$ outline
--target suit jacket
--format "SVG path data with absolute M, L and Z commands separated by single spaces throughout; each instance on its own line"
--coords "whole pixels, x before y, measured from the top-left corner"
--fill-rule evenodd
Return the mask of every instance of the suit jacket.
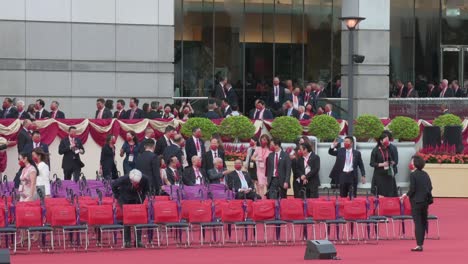
M 223 117 L 225 118 L 231 114 L 232 114 L 232 110 L 231 106 L 228 106 L 228 108 L 223 110 Z
M 391 160 L 395 162 L 395 164 L 393 165 L 393 169 L 395 176 L 398 172 L 398 167 L 399 157 L 397 147 L 393 144 L 391 143 L 388 148 L 389 148 L 389 152 L 391 157 Z
M 287 182 L 289 186 L 290 184 L 291 166 L 291 160 L 286 152 L 282 151 L 281 151 L 279 156 L 278 163 L 278 176 L 280 184 L 282 185 Z M 268 187 L 270 186 L 272 179 L 274 175 L 275 162 L 275 158 L 276 152 L 271 152 L 273 153 L 270 153 L 267 159 L 266 166 L 266 174 L 268 182 Z
M 431 195 L 432 188 L 432 184 L 429 175 L 424 171 L 416 170 L 410 174 L 410 183 L 409 190 L 407 194 L 411 202 L 416 203 L 422 203 L 427 202 L 428 196 Z
M 179 178 L 176 180 L 175 174 L 171 168 L 169 167 L 166 168 L 166 173 L 168 181 L 172 184 L 170 185 L 180 184 L 182 182 L 183 172 L 179 169 L 177 169 L 177 173 Z
M 59 110 L 57 110 L 57 112 L 55 116 L 55 119 L 65 119 L 65 115 L 64 112 L 63 112 Z M 52 113 L 51 111 L 50 116 L 53 117 L 53 112 Z
M 5 119 L 10 119 L 10 118 L 14 119 L 18 118 L 18 112 L 16 108 L 15 107 L 11 107 L 9 110 L 5 109 L 4 110 L 0 112 L 0 118 L 3 118 L 6 111 L 6 115 Z
M 331 116 L 336 119 L 338 119 L 338 114 L 337 116 L 336 112 L 331 111 L 330 117 Z M 328 113 L 323 113 L 326 115 L 328 115 Z
M 23 113 L 18 113 L 18 117 L 19 119 L 23 119 L 30 118 L 30 115 L 25 111 L 21 112 Z
M 402 91 L 400 89 L 397 89 L 396 93 L 396 97 L 406 98 L 408 94 L 408 88 L 405 86 L 403 86 Z M 401 91 L 401 95 L 400 92 L 400 90 Z
M 149 180 L 150 184 L 154 191 L 159 191 L 162 185 L 160 175 L 160 161 L 158 157 L 153 152 L 145 151 L 139 155 L 136 160 L 136 169 L 140 170 Z
M 166 147 L 164 151 L 163 152 L 163 157 L 167 165 L 168 164 L 169 164 L 170 157 L 175 156 L 176 156 L 181 164 L 182 164 L 182 159 L 183 153 L 181 149 L 178 145 L 175 144 L 171 144 L 173 145 Z
M 214 96 L 216 98 L 220 100 L 224 99 L 226 98 L 223 86 L 222 85 L 218 83 L 215 87 Z
M 228 187 L 230 190 L 234 190 L 236 193 L 242 186 L 242 184 L 239 176 L 237 172 L 238 171 L 234 171 L 227 175 L 229 180 L 228 181 Z M 251 188 L 253 191 L 254 187 L 253 182 L 248 172 L 244 171 L 242 171 L 242 172 L 247 183 L 249 188 Z
M 429 90 L 427 97 L 435 98 L 440 97 L 440 90 L 439 92 L 438 88 L 434 87 L 436 88 L 434 88 L 431 90 Z
M 150 185 L 149 179 L 147 177 L 143 176 L 138 185 L 137 189 L 134 188 L 130 179 L 128 175 L 125 175 L 112 182 L 111 187 L 112 185 L 112 190 L 115 198 L 119 201 L 120 204 L 143 204 L 145 200 L 146 196 L 149 191 Z
M 419 97 L 418 91 L 414 88 L 410 91 L 409 90 L 407 97 L 410 98 L 415 98 Z
M 299 119 L 299 113 L 296 109 L 292 108 L 291 114 L 290 116 L 295 118 L 298 119 Z M 286 110 L 283 112 L 284 116 L 288 116 L 288 111 L 290 110 Z
M 265 108 L 264 112 L 263 113 L 263 119 L 265 120 L 269 120 L 273 119 L 273 115 L 271 111 L 270 110 Z M 256 113 L 256 109 L 252 109 L 254 110 L 250 112 L 250 119 L 256 119 L 255 117 Z
M 304 113 L 301 119 L 301 115 L 299 113 L 299 118 L 297 119 L 302 120 L 309 120 L 310 118 L 310 116 Z
M 38 112 L 35 113 L 35 119 L 43 119 L 48 118 L 50 117 L 50 113 L 45 109 L 44 110 L 43 108 L 42 113 Z
M 233 88 L 231 88 L 227 93 L 227 98 L 226 98 L 228 101 L 229 105 L 238 105 L 238 98 L 237 94 Z
M 299 106 L 303 106 L 304 104 L 304 100 L 302 96 L 303 95 L 298 95 L 298 104 Z M 289 94 L 287 97 L 288 101 L 289 99 L 294 106 L 293 101 L 293 94 Z
M 163 154 L 165 150 L 168 145 L 164 136 L 162 136 L 157 140 L 155 148 L 155 154 L 159 156 L 159 155 L 163 155 Z
M 335 183 L 357 183 L 358 179 L 358 167 L 360 170 L 362 176 L 365 176 L 365 170 L 361 155 L 359 151 L 352 149 L 353 157 L 353 166 L 352 177 L 344 177 L 343 172 L 345 166 L 346 158 L 346 148 L 329 148 L 329 155 L 336 156 L 336 160 L 334 165 L 330 174 L 330 178 L 335 179 Z
M 444 98 L 454 97 L 455 95 L 454 90 L 449 87 L 443 95 Z M 442 91 L 438 94 L 440 95 L 444 92 Z
M 192 160 L 191 162 L 192 157 L 197 155 L 197 150 L 195 142 L 193 138 L 194 137 L 191 137 L 187 139 L 185 146 L 185 150 L 187 161 L 189 166 L 192 166 Z M 201 157 L 203 161 L 203 154 L 206 152 L 204 142 L 202 139 L 199 139 L 200 145 Z
M 75 153 L 75 150 L 71 149 L 70 146 L 70 140 L 68 136 L 64 138 L 60 141 L 59 148 L 59 155 L 63 155 L 62 164 L 62 169 L 67 170 L 82 168 L 85 165 L 81 162 L 80 155 L 80 154 Z M 79 138 L 75 138 L 75 149 L 82 150 L 84 153 L 84 148 L 82 143 L 80 139 Z
M 205 115 L 206 118 L 211 119 L 217 119 L 222 118 L 214 111 L 208 111 Z
M 119 115 L 119 111 L 115 111 L 113 115 L 113 118 L 122 119 L 127 119 L 126 112 L 125 110 L 122 110 L 120 114 L 120 117 Z
M 137 108 L 134 113 L 133 118 L 134 119 L 141 119 L 146 118 L 146 115 L 142 109 L 138 108 Z M 131 119 L 130 116 L 131 118 L 132 109 L 130 109 L 126 111 L 126 119 Z
M 191 186 L 192 186 L 196 185 L 196 181 L 195 172 L 194 168 L 191 166 L 189 167 L 187 167 L 183 172 L 183 181 L 184 185 Z M 202 169 L 204 168 L 200 168 L 199 171 L 201 175 L 201 184 L 209 183 L 209 179 L 207 177 L 206 172 Z
M 147 118 L 151 119 L 162 118 L 162 114 L 160 112 L 152 110 L 153 111 L 151 111 L 147 114 Z
M 209 182 L 211 184 L 219 184 L 221 183 L 221 179 L 225 177 L 224 182 L 227 183 L 227 176 L 226 174 L 226 178 L 223 174 L 224 171 L 226 171 L 226 168 L 223 168 L 220 173 L 217 169 L 213 168 L 208 170 L 207 171 Z
M 26 146 L 30 144 L 32 145 L 32 139 L 30 134 L 29 131 L 28 131 L 23 128 L 22 127 L 17 137 L 17 145 L 18 153 L 20 154 L 24 151 Z M 31 150 L 32 152 L 32 149 Z
M 320 98 L 327 98 L 327 94 L 325 90 L 322 90 L 324 91 L 320 91 L 317 95 L 317 91 L 315 94 L 314 98 L 317 100 Z
M 104 108 L 102 116 L 102 119 L 111 119 L 113 117 L 112 113 L 108 108 Z M 96 110 L 95 117 L 97 119 L 99 114 L 99 110 Z
M 303 103 L 304 105 L 309 104 L 314 104 L 315 100 L 315 94 L 314 92 L 310 92 L 309 94 L 309 98 L 310 99 L 306 100 L 306 94 L 304 91 L 301 96 L 303 99 Z
M 464 95 L 460 87 L 456 92 L 454 90 L 454 97 L 464 97 Z
M 101 167 L 102 165 L 102 170 L 103 176 L 108 177 L 112 179 L 116 179 L 118 177 L 117 172 L 117 170 L 115 162 L 115 151 L 107 144 L 105 144 L 102 149 L 101 151 L 100 162 Z
M 207 172 L 212 169 L 214 168 L 214 166 L 213 162 L 214 162 L 213 156 L 213 152 L 210 148 L 210 150 L 204 153 L 203 155 L 202 164 L 203 164 L 202 166 Z M 218 149 L 217 152 L 217 156 L 223 160 L 223 167 L 226 168 L 225 159 L 225 154 L 223 150 Z
M 281 84 L 277 87 L 279 87 L 279 103 L 275 103 L 274 100 L 275 90 L 273 84 L 268 94 L 267 100 L 267 104 L 271 107 L 272 107 L 276 104 L 281 106 L 284 103 L 285 99 L 285 89 Z
M 24 151 L 27 151 L 25 152 L 31 153 L 33 151 L 34 147 L 34 144 L 31 140 L 31 143 L 29 143 L 24 147 Z M 48 145 L 42 142 L 41 142 L 39 146 L 45 153 L 49 153 L 49 149 Z

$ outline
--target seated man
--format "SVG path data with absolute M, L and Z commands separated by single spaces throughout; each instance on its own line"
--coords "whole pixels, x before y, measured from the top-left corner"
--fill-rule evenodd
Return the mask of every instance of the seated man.
M 178 186 L 181 182 L 182 171 L 181 170 L 181 164 L 178 159 L 177 156 L 174 155 L 170 158 L 168 166 L 166 169 L 167 180 L 169 181 L 170 185 L 176 185 Z
M 225 176 L 231 173 L 233 171 L 229 171 L 224 167 L 223 160 L 220 158 L 215 158 L 214 161 L 214 168 L 208 170 L 208 177 L 210 181 L 211 184 L 226 184 L 227 180 Z
M 183 181 L 184 185 L 191 186 L 198 185 L 202 185 L 208 182 L 205 171 L 202 168 L 202 162 L 200 157 L 198 156 L 193 156 L 191 160 L 192 161 L 192 165 L 191 167 L 187 167 L 183 172 Z
M 112 190 L 115 198 L 121 206 L 124 204 L 143 204 L 144 201 L 149 190 L 149 180 L 145 177 L 142 174 L 139 170 L 134 169 L 130 171 L 128 176 L 123 176 L 119 178 L 112 182 Z M 131 226 L 126 226 L 124 231 L 125 243 L 125 247 L 131 247 Z M 137 234 L 136 242 L 138 245 L 138 247 L 143 247 L 141 240 L 141 230 Z
M 254 188 L 252 180 L 247 171 L 242 171 L 242 162 L 240 159 L 236 159 L 234 166 L 235 170 L 228 175 L 228 183 L 229 189 L 236 191 L 236 199 L 244 199 L 244 197 L 251 200 L 258 199 L 262 199 L 259 195 L 254 192 Z

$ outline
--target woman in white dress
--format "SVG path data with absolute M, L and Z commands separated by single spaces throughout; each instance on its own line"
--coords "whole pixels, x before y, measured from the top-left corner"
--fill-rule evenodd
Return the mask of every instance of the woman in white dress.
M 49 177 L 50 173 L 50 169 L 48 165 L 49 158 L 48 154 L 44 152 L 42 148 L 35 148 L 32 153 L 32 157 L 37 167 L 39 172 L 37 176 L 36 183 L 37 188 L 42 190 L 42 191 L 45 196 L 45 197 L 49 198 L 51 194 L 50 181 Z

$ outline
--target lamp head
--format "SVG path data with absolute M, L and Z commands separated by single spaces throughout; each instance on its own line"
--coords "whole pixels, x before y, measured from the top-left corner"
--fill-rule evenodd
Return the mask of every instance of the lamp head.
M 339 19 L 343 22 L 350 31 L 355 30 L 359 23 L 363 20 L 365 20 L 365 18 L 363 17 L 340 17 Z

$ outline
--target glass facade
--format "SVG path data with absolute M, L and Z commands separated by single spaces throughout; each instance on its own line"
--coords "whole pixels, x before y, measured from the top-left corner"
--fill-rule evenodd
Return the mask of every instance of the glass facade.
M 221 76 L 227 76 L 239 96 L 240 111 L 248 111 L 256 98 L 261 98 L 269 88 L 274 76 L 279 76 L 282 81 L 291 79 L 296 86 L 303 87 L 304 83 L 312 81 L 322 81 L 328 84 L 328 92 L 331 85 L 341 74 L 341 23 L 338 18 L 341 14 L 342 0 L 175 0 L 175 86 L 180 96 L 210 96 L 216 81 Z M 468 32 L 468 1 L 452 0 L 390 0 L 390 80 L 413 81 L 423 97 L 428 82 L 439 81 L 442 77 L 452 80 L 468 80 Z M 445 54 L 446 45 L 451 53 Z M 468 86 L 468 81 L 463 82 Z

